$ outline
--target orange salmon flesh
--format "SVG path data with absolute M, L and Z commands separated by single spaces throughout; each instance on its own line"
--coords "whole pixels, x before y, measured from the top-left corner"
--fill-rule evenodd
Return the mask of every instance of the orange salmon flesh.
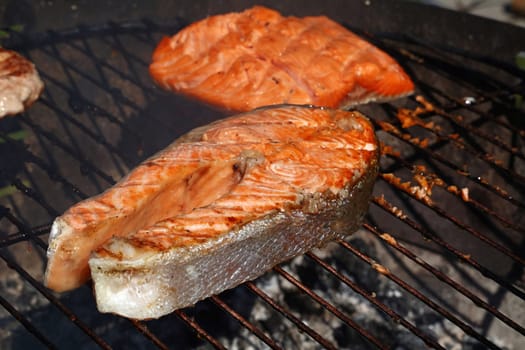
M 415 85 L 397 62 L 387 54 L 325 16 L 300 18 L 294 17 L 284 17 L 275 11 L 261 6 L 257 6 L 242 12 L 212 16 L 190 25 L 170 38 L 165 37 L 155 49 L 150 67 L 150 75 L 162 87 L 227 110 L 246 111 L 263 106 L 287 103 L 342 108 L 360 103 L 387 100 L 411 94 Z

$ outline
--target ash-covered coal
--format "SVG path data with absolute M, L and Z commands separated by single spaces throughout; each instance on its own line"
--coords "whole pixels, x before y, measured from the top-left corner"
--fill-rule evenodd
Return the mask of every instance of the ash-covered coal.
M 365 290 L 371 296 L 392 309 L 401 317 L 411 323 L 447 349 L 480 349 L 480 343 L 466 335 L 456 326 L 448 320 L 405 291 L 398 285 L 379 274 L 367 264 L 338 244 L 334 243 L 325 248 L 314 253 Z M 343 313 L 389 348 L 396 349 L 413 349 L 426 348 L 424 341 L 376 307 L 358 293 L 326 271 L 318 264 L 307 256 L 300 256 L 284 266 L 285 270 L 301 281 L 304 285 Z M 277 273 L 269 273 L 256 281 L 257 286 L 336 347 L 340 349 L 364 349 L 377 348 L 347 324 Z M 249 315 L 248 319 L 286 349 L 319 349 L 323 347 L 305 333 L 299 332 L 298 327 L 270 307 L 262 299 L 256 298 Z M 248 330 L 243 328 L 234 336 L 221 338 L 228 348 L 237 349 L 255 349 L 264 348 L 264 343 Z M 378 258 L 375 247 L 359 238 L 353 238 L 348 242 L 360 251 L 373 258 Z M 508 349 L 502 341 L 492 340 L 504 349 Z M 236 307 L 237 302 L 233 300 L 232 306 Z

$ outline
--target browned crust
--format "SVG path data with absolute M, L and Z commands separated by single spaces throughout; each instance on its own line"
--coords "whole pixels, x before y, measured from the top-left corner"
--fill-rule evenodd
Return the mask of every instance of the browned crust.
M 24 75 L 33 73 L 35 69 L 33 64 L 25 58 L 17 53 L 13 51 L 4 49 L 0 47 L 0 55 L 7 53 L 8 55 L 6 59 L 0 60 L 0 79 L 6 77 L 22 76 Z

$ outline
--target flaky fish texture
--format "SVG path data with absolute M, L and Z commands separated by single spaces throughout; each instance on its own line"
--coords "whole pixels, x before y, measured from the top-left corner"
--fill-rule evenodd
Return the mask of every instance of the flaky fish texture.
M 9 50 L 0 47 L 0 118 L 10 115 L 21 113 L 28 107 L 38 99 L 44 87 L 44 85 L 33 63 L 16 52 Z
M 285 17 L 273 10 L 259 6 L 241 12 L 212 16 L 190 25 L 169 38 L 165 37 L 155 49 L 150 67 L 150 75 L 162 87 L 228 110 L 247 111 L 257 107 L 286 103 L 315 105 L 336 108 L 344 108 L 361 103 L 388 100 L 411 94 L 414 89 L 414 84 L 398 63 L 384 52 L 327 17 Z
M 298 106 L 281 106 L 272 108 L 264 108 L 232 117 L 195 129 L 137 167 L 125 178 L 102 194 L 79 203 L 55 220 L 50 237 L 46 286 L 58 291 L 75 288 L 92 276 L 98 309 L 136 319 L 156 318 L 259 276 L 276 264 L 323 244 L 329 240 L 346 236 L 356 229 L 367 209 L 378 166 L 378 144 L 370 121 L 358 112 Z

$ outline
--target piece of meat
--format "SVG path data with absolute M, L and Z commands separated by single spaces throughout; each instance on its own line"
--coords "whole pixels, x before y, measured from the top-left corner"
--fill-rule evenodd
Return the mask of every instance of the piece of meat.
M 48 251 L 47 286 L 58 291 L 75 288 L 87 280 L 91 271 L 99 310 L 138 319 L 155 318 L 258 276 L 276 264 L 335 238 L 350 234 L 357 228 L 367 208 L 377 169 L 378 146 L 371 123 L 358 112 L 296 106 L 281 106 L 273 108 L 263 108 L 219 121 L 192 131 L 137 167 L 125 178 L 104 193 L 73 206 L 53 224 Z
M 8 115 L 12 115 L 20 113 L 38 99 L 43 89 L 44 85 L 39 76 L 34 64 L 14 51 L 4 49 L 0 47 L 0 118 Z
M 336 108 L 345 108 L 359 103 L 387 100 L 407 95 L 413 92 L 415 86 L 401 67 L 388 55 L 335 22 L 325 17 L 284 17 L 274 10 L 256 6 L 243 12 L 212 16 L 184 28 L 171 38 L 164 37 L 155 50 L 150 67 L 150 73 L 155 81 L 162 87 L 228 110 L 247 111 L 257 107 L 286 103 L 315 105 Z

